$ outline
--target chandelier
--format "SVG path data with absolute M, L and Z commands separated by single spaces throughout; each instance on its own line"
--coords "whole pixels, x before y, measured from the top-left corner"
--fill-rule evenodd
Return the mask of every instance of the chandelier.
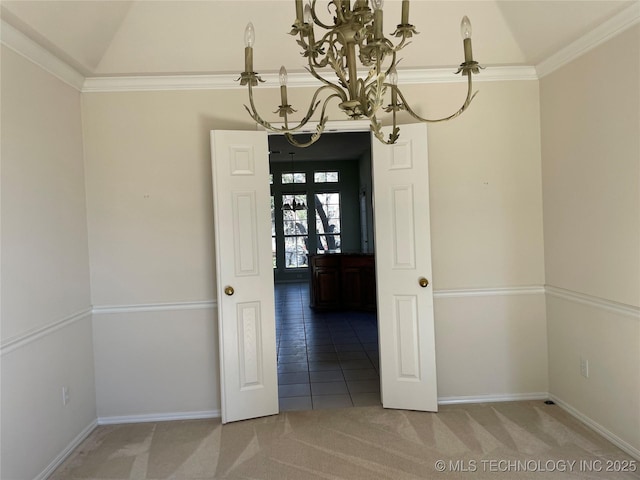
M 306 147 L 316 142 L 322 134 L 327 121 L 326 110 L 330 101 L 337 101 L 340 109 L 351 119 L 368 118 L 374 135 L 383 143 L 394 144 L 399 137 L 400 131 L 396 119 L 398 112 L 404 111 L 420 122 L 441 122 L 455 118 L 465 111 L 475 96 L 472 92 L 472 74 L 477 74 L 482 67 L 473 59 L 471 41 L 471 25 L 466 15 L 461 21 L 461 33 L 463 38 L 464 60 L 455 73 L 467 77 L 468 90 L 463 104 L 456 112 L 443 118 L 429 119 L 419 116 L 408 104 L 398 85 L 397 54 L 409 43 L 409 39 L 418 34 L 415 27 L 409 23 L 409 0 L 403 0 L 401 20 L 392 36 L 396 37 L 396 44 L 383 35 L 383 0 L 371 0 L 371 9 L 368 0 L 355 0 L 352 6 L 350 0 L 331 0 L 327 7 L 333 15 L 333 24 L 329 25 L 320 20 L 316 11 L 316 0 L 303 5 L 303 0 L 295 0 L 296 18 L 290 34 L 299 37 L 297 41 L 308 64 L 305 69 L 322 84 L 315 92 L 305 115 L 296 125 L 290 125 L 289 116 L 296 112 L 287 101 L 287 73 L 285 67 L 281 67 L 279 75 L 281 98 L 281 104 L 276 111 L 283 120 L 283 127 L 277 127 L 266 121 L 258 114 L 253 97 L 253 88 L 263 81 L 253 69 L 253 47 L 255 40 L 255 31 L 252 23 L 248 23 L 245 33 L 245 71 L 241 73 L 240 82 L 248 87 L 249 105 L 245 107 L 254 121 L 271 131 L 283 134 L 292 145 Z M 315 131 L 307 142 L 297 142 L 293 135 L 308 123 L 321 105 L 320 114 Z M 386 139 L 382 131 L 382 123 L 377 118 L 382 113 L 390 113 L 392 117 L 392 130 Z M 332 70 L 336 78 L 332 81 L 321 75 L 320 71 L 327 67 Z M 369 70 L 365 75 L 358 76 L 358 59 L 360 64 Z M 316 36 L 315 26 L 323 30 L 321 36 Z M 385 99 L 390 97 L 390 103 L 384 107 Z

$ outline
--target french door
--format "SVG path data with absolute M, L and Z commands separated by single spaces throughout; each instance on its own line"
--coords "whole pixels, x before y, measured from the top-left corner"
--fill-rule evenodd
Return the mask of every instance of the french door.
M 216 268 L 220 354 L 222 413 L 222 423 L 278 413 L 278 400 L 271 239 L 268 150 L 266 131 L 211 131 L 216 251 Z M 426 125 L 404 125 L 398 144 L 388 146 L 372 141 L 372 165 L 374 185 L 377 290 L 380 360 L 381 395 L 384 408 L 437 411 L 437 399 L 433 299 L 431 271 L 427 146 Z

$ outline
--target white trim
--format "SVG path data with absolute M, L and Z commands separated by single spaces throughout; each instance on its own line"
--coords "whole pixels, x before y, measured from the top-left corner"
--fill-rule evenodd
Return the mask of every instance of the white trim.
M 450 298 L 473 297 L 498 296 L 523 295 L 536 295 L 545 293 L 545 288 L 542 286 L 525 286 L 521 287 L 510 287 L 488 288 L 457 289 L 443 290 L 434 290 L 433 294 L 434 298 Z
M 187 75 L 177 74 L 157 76 L 150 75 L 109 77 L 87 77 L 82 88 L 83 93 L 154 91 L 192 90 L 246 89 L 240 86 L 239 82 L 234 81 L 240 76 L 236 74 Z
M 56 457 L 40 474 L 36 476 L 34 480 L 46 480 L 69 456 L 93 431 L 98 426 L 97 420 L 93 420 L 90 424 L 81 431 L 69 444 L 63 451 L 59 453 Z
M 217 308 L 217 300 L 211 300 L 209 301 L 177 302 L 169 303 L 133 304 L 129 305 L 112 305 L 94 306 L 92 312 L 94 314 L 131 313 L 157 311 L 172 311 Z M 439 290 L 434 291 L 434 298 L 448 298 L 494 296 L 525 295 L 545 294 L 545 287 L 541 286 L 524 286 L 522 287 L 507 287 Z M 343 122 L 328 122 L 326 131 L 335 131 L 333 130 L 345 131 L 343 127 L 354 127 L 349 129 L 351 131 L 360 131 L 361 127 L 368 131 L 370 124 L 366 121 L 345 121 Z M 312 130 L 315 124 L 310 122 Z
M 203 309 L 214 309 L 217 305 L 216 300 L 210 301 L 201 301 L 127 305 L 101 306 L 87 308 L 44 326 L 6 340 L 0 345 L 0 356 L 2 356 L 42 338 L 83 319 L 91 315 L 121 313 L 194 310 Z
M 399 85 L 410 84 L 462 83 L 467 83 L 466 76 L 454 75 L 457 68 L 441 68 L 398 70 Z M 480 70 L 479 74 L 472 76 L 475 83 L 503 81 L 538 80 L 538 76 L 535 67 L 531 66 L 487 66 L 486 69 Z
M 92 308 L 87 308 L 44 326 L 14 337 L 10 338 L 0 345 L 0 356 L 3 356 L 34 341 L 51 334 L 89 316 L 92 312 Z
M 35 64 L 78 91 L 82 91 L 85 78 L 82 74 L 35 42 L 5 21 L 1 19 L 0 24 L 0 35 L 1 43 L 18 54 Z
M 616 302 L 593 296 L 549 285 L 548 284 L 545 288 L 547 294 L 551 296 L 594 307 L 613 312 L 618 314 L 625 315 L 640 319 L 640 308 L 633 306 Z
M 550 395 L 546 392 L 530 392 L 532 393 L 508 394 L 482 395 L 474 396 L 464 396 L 442 397 L 438 397 L 438 404 L 441 405 L 466 404 L 489 403 L 518 401 L 547 400 Z
M 369 120 L 328 120 L 323 131 L 325 133 L 333 133 L 338 132 L 342 133 L 347 132 L 369 132 L 371 124 Z M 308 121 L 303 127 L 296 131 L 296 133 L 311 133 L 315 132 L 319 123 L 318 121 Z M 268 135 L 283 135 L 278 132 L 269 131 L 263 126 L 259 124 L 256 124 L 256 130 L 267 131 Z M 270 123 L 275 129 L 281 129 L 286 126 L 283 122 Z
M 577 419 L 592 429 L 631 456 L 640 461 L 640 451 L 636 448 L 584 414 L 555 395 L 550 393 L 548 397 L 564 410 Z
M 238 82 L 239 74 L 211 74 L 209 75 L 179 75 L 145 76 L 97 77 L 87 77 L 82 88 L 83 93 L 183 90 L 190 90 L 247 89 Z M 399 81 L 400 85 L 417 84 L 456 83 L 467 82 L 466 77 L 454 74 L 455 68 L 451 68 L 399 70 Z M 488 68 L 473 78 L 477 82 L 527 80 L 538 80 L 535 66 L 500 66 Z M 317 88 L 323 84 L 306 72 L 293 72 L 288 74 L 288 88 L 312 87 Z M 260 83 L 258 89 L 280 88 L 278 73 L 267 73 L 260 75 L 266 83 Z M 360 72 L 361 76 L 365 76 L 365 72 Z
M 96 306 L 92 309 L 94 314 L 132 313 L 143 312 L 168 311 L 193 310 L 198 309 L 209 309 L 216 308 L 217 304 L 216 300 L 210 301 L 200 301 L 186 302 L 164 303 L 143 304 L 121 305 L 116 305 Z
M 220 418 L 221 414 L 220 410 L 209 410 L 207 411 L 179 412 L 168 413 L 148 414 L 135 415 L 115 416 L 99 417 L 97 421 L 97 425 L 110 425 L 117 424 L 138 423 L 157 422 L 181 420 L 194 420 L 201 419 Z
M 535 68 L 540 79 L 567 64 L 617 35 L 640 22 L 640 2 L 636 1 L 628 7 L 620 12 L 609 20 L 598 26 L 585 35 L 563 48 L 559 51 L 542 61 Z

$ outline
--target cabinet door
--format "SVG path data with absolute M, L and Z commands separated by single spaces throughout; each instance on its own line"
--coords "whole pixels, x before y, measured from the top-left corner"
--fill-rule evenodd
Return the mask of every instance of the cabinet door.
M 362 306 L 362 290 L 361 267 L 357 265 L 349 265 L 347 261 L 342 268 L 342 306 L 347 309 L 360 309 Z
M 320 309 L 327 309 L 338 308 L 341 300 L 340 287 L 340 266 L 339 257 L 328 255 L 311 256 L 312 282 L 311 292 L 312 294 L 312 307 Z
M 336 268 L 332 268 L 320 267 L 315 274 L 315 282 L 317 290 L 316 300 L 317 300 L 316 306 L 319 308 L 338 308 L 340 301 L 340 291 L 339 287 L 340 283 L 339 270 Z

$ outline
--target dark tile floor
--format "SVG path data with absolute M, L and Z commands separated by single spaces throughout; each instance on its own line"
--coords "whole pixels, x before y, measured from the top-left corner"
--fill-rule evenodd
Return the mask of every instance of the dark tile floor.
M 375 313 L 355 312 L 316 312 L 309 307 L 309 287 L 307 283 L 290 283 L 275 285 L 276 326 L 278 365 L 279 400 L 281 411 L 332 408 L 373 405 L 380 405 L 380 389 L 377 322 Z

